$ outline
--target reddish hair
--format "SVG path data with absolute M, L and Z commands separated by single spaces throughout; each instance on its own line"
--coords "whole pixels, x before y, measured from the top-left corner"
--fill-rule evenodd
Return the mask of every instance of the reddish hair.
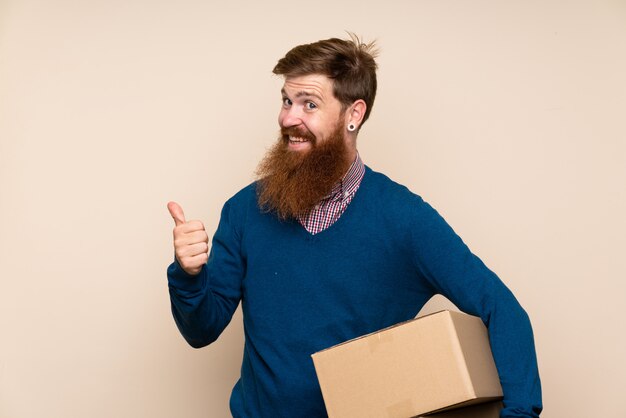
M 367 44 L 363 43 L 356 35 L 350 34 L 351 40 L 343 40 L 336 38 L 318 41 L 314 43 L 296 46 L 280 59 L 274 68 L 272 73 L 288 77 L 294 77 L 315 74 L 321 74 L 333 80 L 333 94 L 342 103 L 342 112 L 355 101 L 361 99 L 365 101 L 367 109 L 364 115 L 363 122 L 367 120 L 373 106 L 377 87 L 376 71 L 377 67 L 375 60 L 377 53 L 374 42 Z

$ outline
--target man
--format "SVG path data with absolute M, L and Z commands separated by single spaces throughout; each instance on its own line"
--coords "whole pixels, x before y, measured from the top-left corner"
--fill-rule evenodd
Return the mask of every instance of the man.
M 200 221 L 186 222 L 182 209 L 173 201 L 167 205 L 176 224 L 174 231 L 175 262 L 167 269 L 173 314 L 181 333 L 193 347 L 202 347 L 216 340 L 230 320 L 238 304 L 242 302 L 245 342 L 241 376 L 231 395 L 231 411 L 234 417 L 324 417 L 326 413 L 310 355 L 329 346 L 412 318 L 434 294 L 442 293 L 467 313 L 480 316 L 489 329 L 492 349 L 505 395 L 502 417 L 537 417 L 541 410 L 541 392 L 531 327 L 527 315 L 505 285 L 468 248 L 432 207 L 407 189 L 363 165 L 357 151 L 357 134 L 371 112 L 376 90 L 376 65 L 372 48 L 355 38 L 349 41 L 331 39 L 293 48 L 276 66 L 273 73 L 284 76 L 279 123 L 282 135 L 258 167 L 259 180 L 238 193 L 225 204 L 208 256 L 208 237 Z

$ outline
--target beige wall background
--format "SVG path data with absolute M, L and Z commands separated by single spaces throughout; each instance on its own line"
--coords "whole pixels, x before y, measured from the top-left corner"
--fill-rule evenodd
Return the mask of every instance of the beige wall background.
M 359 149 L 366 163 L 407 186 L 433 204 L 479 256 L 509 284 L 533 320 L 544 391 L 545 417 L 626 417 L 626 346 L 624 308 L 626 269 L 626 2 L 617 0 L 571 1 L 426 0 L 367 3 L 361 1 L 245 2 L 134 0 L 0 0 L 0 416 L 4 418 L 59 417 L 228 417 L 228 395 L 238 375 L 243 339 L 240 312 L 217 343 L 199 351 L 186 346 L 170 315 L 165 270 L 172 259 L 171 221 L 165 206 L 168 199 L 180 201 L 190 218 L 200 218 L 213 233 L 223 201 L 251 181 L 257 162 L 276 137 L 281 81 L 270 73 L 275 62 L 292 46 L 353 31 L 380 43 L 379 92 L 373 114 L 361 133 Z M 429 310 L 446 304 L 438 300 Z

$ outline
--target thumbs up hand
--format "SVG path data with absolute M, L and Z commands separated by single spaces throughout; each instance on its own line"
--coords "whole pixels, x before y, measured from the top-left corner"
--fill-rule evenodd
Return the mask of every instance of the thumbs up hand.
M 170 202 L 166 205 L 175 223 L 175 227 L 173 231 L 173 236 L 176 259 L 185 272 L 191 275 L 196 275 L 200 272 L 202 267 L 208 260 L 208 236 L 202 222 L 195 220 L 187 222 L 182 209 L 176 202 Z

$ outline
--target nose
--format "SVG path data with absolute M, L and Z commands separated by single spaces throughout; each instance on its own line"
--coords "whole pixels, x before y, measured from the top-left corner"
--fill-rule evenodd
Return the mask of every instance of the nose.
M 279 115 L 279 125 L 286 128 L 300 125 L 302 122 L 301 114 L 295 106 L 293 106 L 287 109 L 282 109 Z

